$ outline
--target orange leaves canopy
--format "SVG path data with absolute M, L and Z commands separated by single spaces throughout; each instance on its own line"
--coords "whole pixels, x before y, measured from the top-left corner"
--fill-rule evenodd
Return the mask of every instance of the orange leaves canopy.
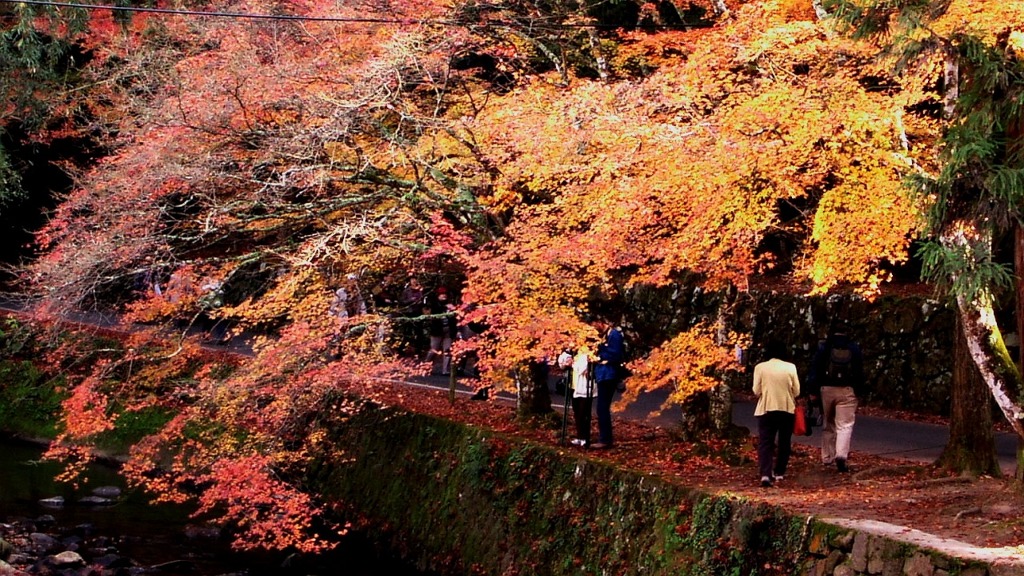
M 663 67 L 644 79 L 604 83 L 576 80 L 568 89 L 540 79 L 506 96 L 475 118 L 472 128 L 482 149 L 503 167 L 487 206 L 497 211 L 524 204 L 498 249 L 479 254 L 472 261 L 469 285 L 487 286 L 477 293 L 495 319 L 528 311 L 551 322 L 533 321 L 533 338 L 504 340 L 498 356 L 521 358 L 544 342 L 565 338 L 565 314 L 580 316 L 598 294 L 640 284 L 670 285 L 688 274 L 699 274 L 708 288 L 744 287 L 754 274 L 786 275 L 821 293 L 846 284 L 872 295 L 887 278 L 887 269 L 908 259 L 908 248 L 921 224 L 916 207 L 900 183 L 925 147 L 911 148 L 908 141 L 932 138 L 927 123 L 906 120 L 902 104 L 874 85 L 885 81 L 865 75 L 859 64 L 871 56 L 865 48 L 830 35 L 817 22 L 793 19 L 795 13 L 772 1 L 741 6 L 726 26 L 693 34 L 700 37 L 684 61 Z M 674 358 L 688 364 L 681 351 Z

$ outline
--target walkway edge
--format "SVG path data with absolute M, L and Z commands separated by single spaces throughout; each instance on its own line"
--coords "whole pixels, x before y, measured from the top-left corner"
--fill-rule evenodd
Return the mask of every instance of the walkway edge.
M 992 565 L 1020 567 L 1024 570 L 1024 550 L 1020 547 L 1009 547 L 987 548 L 977 546 L 957 540 L 938 536 L 912 528 L 873 520 L 859 520 L 831 517 L 820 517 L 820 521 L 849 529 L 876 535 L 939 551 L 959 558 L 977 561 Z

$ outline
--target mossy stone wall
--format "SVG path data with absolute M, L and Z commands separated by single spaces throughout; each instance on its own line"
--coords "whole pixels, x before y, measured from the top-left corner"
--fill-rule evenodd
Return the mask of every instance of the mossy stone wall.
M 368 406 L 357 415 L 335 425 L 323 457 L 311 473 L 309 486 L 377 542 L 419 566 L 442 574 L 521 575 L 799 575 L 875 574 L 868 566 L 903 575 L 905 565 L 916 571 L 927 563 L 930 575 L 970 573 L 977 576 L 1020 574 L 1024 571 L 996 571 L 975 560 L 962 559 L 870 534 L 878 558 L 854 551 L 858 531 L 790 514 L 781 508 L 731 495 L 712 496 L 686 487 L 683 483 L 617 467 L 577 451 L 536 444 L 436 418 Z
M 781 285 L 776 291 L 767 282 L 742 293 L 711 292 L 696 288 L 674 287 L 662 289 L 638 288 L 633 292 L 629 308 L 623 314 L 625 330 L 631 346 L 642 356 L 651 346 L 700 322 L 718 323 L 723 320 L 726 327 L 751 336 L 753 344 L 746 352 L 747 372 L 731 372 L 724 377 L 734 390 L 749 390 L 752 365 L 761 360 L 760 351 L 766 342 L 776 339 L 786 344 L 801 375 L 806 375 L 818 342 L 826 337 L 833 321 L 842 321 L 864 350 L 869 404 L 924 413 L 948 415 L 956 322 L 954 310 L 946 301 L 907 290 L 869 300 L 852 294 L 807 296 Z
M 954 339 L 956 324 L 954 311 L 944 303 L 933 298 L 911 295 L 881 297 L 872 301 L 854 296 L 811 297 L 764 290 L 750 293 L 739 299 L 730 317 L 737 328 L 752 335 L 755 345 L 748 355 L 748 367 L 759 361 L 760 345 L 775 338 L 787 345 L 802 377 L 807 374 L 817 343 L 827 336 L 832 321 L 840 317 L 863 349 L 869 404 L 924 413 L 949 415 Z M 732 385 L 749 388 L 749 374 L 741 374 Z

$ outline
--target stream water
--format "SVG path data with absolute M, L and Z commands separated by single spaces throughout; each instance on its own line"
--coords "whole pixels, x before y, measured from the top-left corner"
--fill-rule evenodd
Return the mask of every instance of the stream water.
M 285 555 L 252 555 L 232 552 L 227 542 L 206 530 L 198 529 L 184 508 L 171 505 L 151 505 L 144 494 L 128 490 L 115 468 L 102 465 L 90 466 L 86 480 L 79 488 L 53 480 L 60 470 L 59 464 L 41 460 L 42 449 L 37 445 L 0 439 L 0 522 L 52 517 L 52 531 L 74 529 L 107 537 L 115 544 L 119 555 L 134 560 L 140 567 L 164 566 L 160 574 L 188 574 L 194 576 L 213 576 L 222 574 L 273 575 L 303 574 L 310 575 L 344 574 L 348 576 L 420 576 L 425 575 L 393 559 L 371 556 L 372 546 L 355 536 L 330 554 L 319 558 L 296 561 L 289 566 Z M 80 502 L 99 487 L 119 487 L 123 492 L 114 505 L 87 505 Z M 58 506 L 43 504 L 44 500 L 62 496 L 65 504 Z

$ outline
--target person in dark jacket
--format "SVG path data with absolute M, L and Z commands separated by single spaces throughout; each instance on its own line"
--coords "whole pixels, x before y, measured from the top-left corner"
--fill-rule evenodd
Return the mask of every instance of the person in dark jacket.
M 428 325 L 428 331 L 430 347 L 426 355 L 426 361 L 433 361 L 437 358 L 441 358 L 441 374 L 446 375 L 450 374 L 452 344 L 458 333 L 454 311 L 454 306 L 449 300 L 446 287 L 439 287 L 435 300 L 429 306 L 430 319 Z
M 613 444 L 613 435 L 611 413 L 611 403 L 622 379 L 623 373 L 623 364 L 626 354 L 624 337 L 620 329 L 613 326 L 611 322 L 605 319 L 599 319 L 594 325 L 605 337 L 604 342 L 598 346 L 597 353 L 598 361 L 593 370 L 594 378 L 597 385 L 597 395 L 596 410 L 599 435 L 598 442 L 591 444 L 591 448 L 597 449 L 610 448 Z
M 862 350 L 840 324 L 833 328 L 829 336 L 818 345 L 807 376 L 811 402 L 820 399 L 823 418 L 821 458 L 824 465 L 835 465 L 839 472 L 849 472 L 848 461 L 857 408 L 865 381 Z

